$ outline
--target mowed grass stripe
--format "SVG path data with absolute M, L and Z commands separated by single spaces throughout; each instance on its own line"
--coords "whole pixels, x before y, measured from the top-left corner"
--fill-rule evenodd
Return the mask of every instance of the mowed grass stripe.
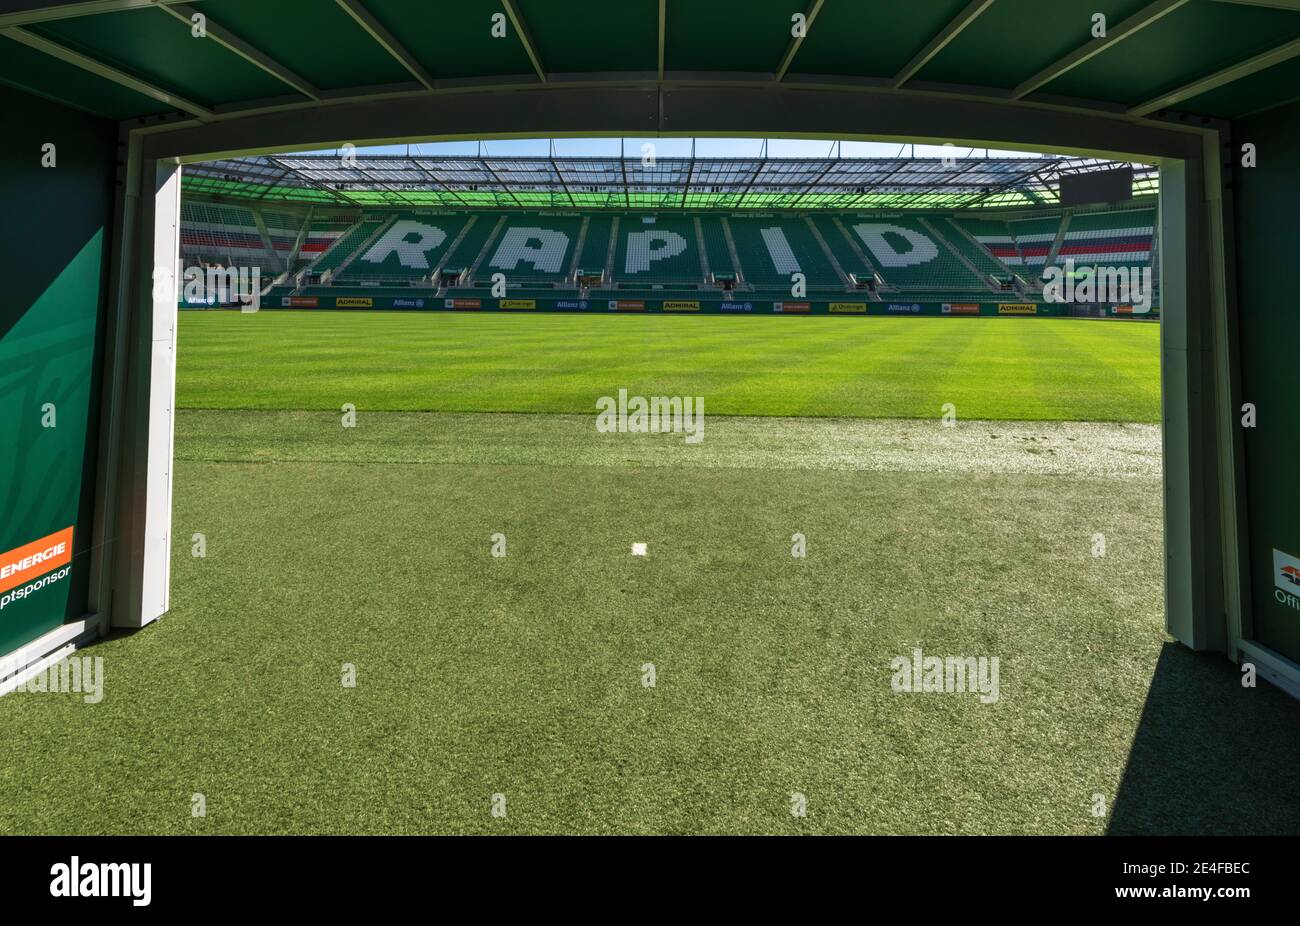
M 828 318 L 310 312 L 182 312 L 179 340 L 179 408 L 326 410 L 351 402 L 360 410 L 591 413 L 596 398 L 626 387 L 632 395 L 705 395 L 707 412 L 721 415 L 934 418 L 944 402 L 953 402 L 966 420 L 1159 421 L 1159 331 L 1156 325 L 1065 319 Z

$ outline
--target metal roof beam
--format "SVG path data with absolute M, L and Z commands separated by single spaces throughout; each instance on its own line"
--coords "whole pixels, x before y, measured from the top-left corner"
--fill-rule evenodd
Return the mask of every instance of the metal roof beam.
M 186 112 L 204 122 L 211 121 L 216 115 L 212 110 L 173 92 L 149 83 L 17 26 L 0 29 L 0 35 L 13 40 L 148 97 Z
M 25 0 L 19 4 L 25 8 L 0 14 L 0 28 L 34 24 L 99 14 L 165 6 L 183 0 L 70 0 Z
M 989 7 L 995 0 L 971 0 L 971 2 L 915 56 L 895 76 L 889 85 L 896 89 L 900 87 L 915 75 Z
M 530 60 L 537 75 L 542 82 L 547 82 L 547 76 L 534 42 L 526 24 L 514 0 L 500 0 L 505 11 L 515 29 L 521 43 Z
M 271 58 L 191 7 L 181 3 L 163 4 L 159 8 L 186 25 L 192 25 L 194 15 L 204 16 L 206 37 L 313 100 L 320 101 L 320 93 L 311 83 Z
M 1108 29 L 1105 37 L 1091 40 L 1018 85 L 1012 92 L 1012 99 L 1020 99 L 1037 89 L 1048 84 L 1064 74 L 1190 2 L 1190 0 L 1156 0 L 1112 28 Z
M 434 90 L 434 79 L 428 72 L 414 57 L 362 4 L 359 0 L 336 0 L 337 4 L 360 25 L 363 30 L 392 57 L 400 63 L 428 90 Z
M 802 35 L 793 37 L 775 73 L 775 78 L 778 82 L 783 79 L 808 33 L 811 29 L 815 19 L 823 6 L 824 0 L 813 0 L 805 13 L 805 27 Z
M 306 176 L 296 169 L 287 166 L 274 156 L 267 156 L 266 160 L 273 165 L 298 177 L 304 184 L 327 194 L 347 205 L 356 207 L 363 205 L 352 199 L 341 190 L 330 188 L 321 182 Z
M 1128 114 L 1136 116 L 1144 116 L 1223 86 L 1300 55 L 1300 38 L 1287 43 L 1165 93 L 1129 109 Z
M 1300 0 L 1216 0 L 1216 2 L 1266 7 L 1295 11 L 1300 11 Z

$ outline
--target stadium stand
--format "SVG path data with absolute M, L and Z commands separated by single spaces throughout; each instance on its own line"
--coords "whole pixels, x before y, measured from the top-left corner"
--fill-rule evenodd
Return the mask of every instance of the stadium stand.
M 697 216 L 705 247 L 705 256 L 711 273 L 715 275 L 722 274 L 736 274 L 736 269 L 732 260 L 726 238 L 726 233 L 719 217 L 712 215 Z
M 1011 234 L 1021 257 L 1022 264 L 1039 274 L 1044 269 L 1052 246 L 1060 229 L 1061 217 L 1056 216 L 1048 218 L 1037 218 L 1013 220 L 1008 223 Z
M 508 283 L 553 284 L 561 282 L 567 277 L 573 253 L 580 233 L 582 220 L 579 215 L 509 214 L 490 250 L 490 254 L 477 275 L 483 281 L 498 272 L 506 274 Z
M 912 217 L 895 216 L 887 219 L 858 219 L 845 221 L 869 254 L 883 279 L 900 290 L 913 289 L 936 291 L 949 289 L 971 291 L 985 285 L 984 281 L 920 220 Z
M 339 281 L 344 283 L 355 282 L 409 284 L 416 281 L 429 280 L 441 257 L 456 239 L 468 220 L 468 215 L 438 215 L 423 213 L 399 213 L 394 221 L 372 242 L 364 247 L 339 274 Z
M 1058 263 L 1070 258 L 1078 265 L 1147 266 L 1150 262 L 1156 219 L 1154 209 L 1093 213 L 1080 213 L 1073 216 L 1058 255 Z
M 810 219 L 843 270 L 861 281 L 874 280 L 875 270 L 870 264 L 860 244 L 856 244 L 850 239 L 846 238 L 843 225 L 837 222 L 833 216 L 814 215 Z
M 258 266 L 264 273 L 276 271 L 276 259 L 266 249 L 252 211 L 245 207 L 200 203 L 182 203 L 181 254 L 186 265 L 219 264 L 226 266 Z
M 1001 219 L 955 217 L 950 220 L 982 245 L 996 261 L 1013 271 L 1024 263 L 1008 223 Z
M 702 299 L 789 297 L 792 272 L 804 272 L 809 296 L 853 292 L 855 283 L 868 300 L 896 303 L 1020 301 L 1037 298 L 1038 279 L 1057 245 L 1056 263 L 1071 259 L 1081 268 L 1094 265 L 1154 267 L 1156 212 L 1151 208 L 1068 210 L 1047 217 L 1026 211 L 992 216 L 935 212 L 904 215 L 825 212 L 761 214 L 605 211 L 564 212 L 371 210 L 361 214 L 348 210 L 236 207 L 222 203 L 188 202 L 183 206 L 184 257 L 195 262 L 262 266 L 264 283 L 269 285 L 278 266 L 295 272 L 266 296 L 328 294 L 331 287 L 400 287 L 404 296 L 456 294 L 467 298 L 488 297 L 492 275 L 504 272 L 512 297 L 580 292 L 593 299 L 683 298 Z
M 589 218 L 586 234 L 576 269 L 593 272 L 603 272 L 607 263 L 610 233 L 613 223 L 613 216 L 606 214 L 593 214 Z
M 690 217 L 661 215 L 623 216 L 621 223 L 614 264 L 614 273 L 617 280 L 633 284 L 687 282 L 698 284 L 703 281 L 694 222 Z
M 463 273 L 466 277 L 460 282 L 469 283 L 468 274 L 485 248 L 498 224 L 501 215 L 487 213 L 480 213 L 475 215 L 475 221 L 466 228 L 458 243 L 454 242 L 442 265 L 443 273 Z
M 337 238 L 332 246 L 325 251 L 311 266 L 312 271 L 320 273 L 337 268 L 345 262 L 359 246 L 383 226 L 390 221 L 391 217 L 383 214 L 366 214 L 345 234 Z
M 928 223 L 930 227 L 948 247 L 963 257 L 983 275 L 994 280 L 1011 279 L 1011 273 L 1007 267 L 998 260 L 986 249 L 963 234 L 961 230 L 949 221 L 940 218 Z
M 808 290 L 844 290 L 843 282 L 828 261 L 807 225 L 797 216 L 750 217 L 731 216 L 728 220 L 744 279 L 757 288 L 788 290 L 793 272 L 801 272 L 805 275 Z
M 299 252 L 299 262 L 312 262 L 325 252 L 356 223 L 356 217 L 337 217 L 312 215 L 307 233 Z

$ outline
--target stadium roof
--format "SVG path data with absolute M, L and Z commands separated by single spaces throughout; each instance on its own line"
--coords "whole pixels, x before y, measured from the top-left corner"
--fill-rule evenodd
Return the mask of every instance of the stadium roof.
M 1171 111 L 1232 118 L 1292 101 L 1300 92 L 1300 0 L 679 0 L 458 0 L 438 3 L 384 0 L 6 0 L 0 7 L 0 81 L 112 118 L 145 117 L 182 124 L 222 122 L 254 115 L 489 88 L 716 85 L 866 88 L 886 93 L 925 93 L 1019 105 L 1056 104 L 1141 120 Z M 807 30 L 795 33 L 795 15 L 803 15 Z M 430 137 L 448 129 L 428 125 Z
M 574 207 L 641 208 L 871 209 L 1009 207 L 1057 203 L 1059 176 L 1116 167 L 1112 162 L 1074 157 L 862 158 L 784 158 L 606 157 L 367 155 L 343 153 L 246 157 L 188 165 L 183 176 L 187 193 L 323 204 L 561 208 Z M 1156 168 L 1135 164 L 1134 193 L 1156 193 L 1158 178 Z

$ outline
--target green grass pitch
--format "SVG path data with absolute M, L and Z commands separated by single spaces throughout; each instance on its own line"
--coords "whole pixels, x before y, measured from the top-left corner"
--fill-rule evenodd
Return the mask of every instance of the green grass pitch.
M 592 316 L 554 314 L 289 312 L 184 312 L 178 346 L 180 408 L 335 409 L 347 401 L 367 410 L 589 413 L 597 396 L 614 394 L 619 386 L 639 395 L 703 395 L 710 415 L 939 418 L 943 404 L 952 403 L 961 419 L 1159 421 L 1159 327 L 1155 324 L 1064 319 Z
M 0 735 L 17 744 L 0 767 L 0 832 L 327 833 L 1086 833 L 1300 831 L 1299 706 L 1271 688 L 1244 690 L 1226 659 L 1195 655 L 1163 633 L 1160 430 L 1149 423 L 978 421 L 978 417 L 1152 421 L 1158 393 L 1155 325 L 1031 320 L 650 318 L 263 313 L 182 315 L 176 448 L 172 611 L 154 626 L 88 648 L 106 661 L 103 702 L 22 693 L 0 699 Z M 620 388 L 707 396 L 706 440 L 690 446 L 678 435 L 607 435 L 594 431 L 594 398 Z M 998 655 L 1000 700 L 892 691 L 890 659 L 921 646 L 926 654 Z M 934 421 L 943 401 L 959 406 L 957 428 Z M 357 427 L 341 428 L 342 403 L 357 404 Z M 807 537 L 807 558 L 790 556 L 795 531 Z M 496 532 L 506 534 L 506 557 L 489 555 Z M 191 816 L 193 794 L 206 796 L 207 817 Z M 807 797 L 807 816 L 791 815 L 793 793 Z M 206 557 L 191 556 L 193 534 L 206 536 Z M 342 686 L 343 664 L 356 666 L 356 688 Z M 1106 556 L 1092 556 L 1094 533 L 1106 535 Z M 506 796 L 505 818 L 490 813 L 496 793 Z M 1233 783 L 1206 793 L 1204 779 Z

